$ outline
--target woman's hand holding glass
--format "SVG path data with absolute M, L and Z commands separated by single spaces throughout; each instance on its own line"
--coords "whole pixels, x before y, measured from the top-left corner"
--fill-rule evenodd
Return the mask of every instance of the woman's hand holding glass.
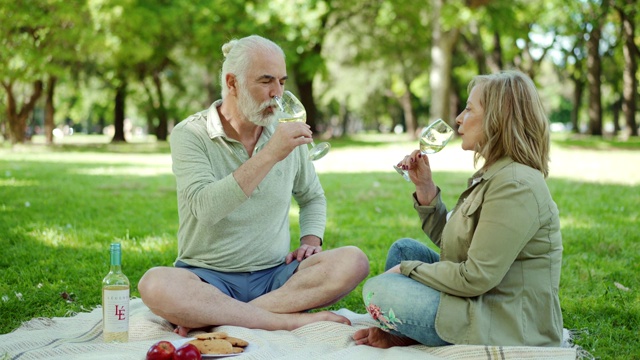
M 396 165 L 394 165 L 394 169 L 408 181 L 414 182 L 416 189 L 416 198 L 421 205 L 428 205 L 437 195 L 437 188 L 433 180 L 429 160 L 427 155 L 436 153 L 446 146 L 453 136 L 455 132 L 448 124 L 441 119 L 437 119 L 422 131 L 419 144 L 421 150 L 415 150 Z
M 398 169 L 403 169 L 410 181 L 414 183 L 416 188 L 416 198 L 421 205 L 426 205 L 430 203 L 437 194 L 437 187 L 433 180 L 428 156 L 418 150 L 414 150 L 410 155 L 405 156 L 405 158 L 397 164 Z
M 423 155 L 432 154 L 436 153 L 443 149 L 451 139 L 455 132 L 446 122 L 441 119 L 437 119 L 423 130 L 420 136 L 419 143 L 420 150 L 419 153 Z M 405 164 L 404 168 L 399 165 L 394 165 L 394 169 L 408 181 L 412 181 L 411 180 L 407 171 L 411 168 L 406 166 L 412 164 Z

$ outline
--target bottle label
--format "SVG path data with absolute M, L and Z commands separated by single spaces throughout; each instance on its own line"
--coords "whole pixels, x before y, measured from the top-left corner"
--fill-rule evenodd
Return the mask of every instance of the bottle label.
M 104 317 L 104 332 L 124 332 L 128 331 L 129 317 L 129 289 L 125 290 L 104 290 L 104 307 L 103 311 Z

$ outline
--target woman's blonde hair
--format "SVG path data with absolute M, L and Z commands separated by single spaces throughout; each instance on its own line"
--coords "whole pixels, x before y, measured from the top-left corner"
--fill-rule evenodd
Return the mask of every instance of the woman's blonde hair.
M 541 171 L 546 179 L 549 172 L 549 155 L 550 141 L 549 124 L 535 85 L 529 77 L 518 71 L 504 71 L 496 74 L 476 76 L 470 83 L 468 87 L 469 92 L 475 87 L 481 90 L 479 101 L 484 110 L 483 128 L 484 138 L 475 148 L 475 163 L 480 157 L 484 158 L 483 170 L 487 169 L 499 159 L 507 155 L 515 161 L 526 165 Z

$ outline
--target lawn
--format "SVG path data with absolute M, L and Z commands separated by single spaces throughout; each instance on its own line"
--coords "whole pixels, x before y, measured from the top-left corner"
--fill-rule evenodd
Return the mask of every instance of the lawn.
M 109 244 L 116 240 L 123 245 L 123 268 L 132 283 L 132 296 L 139 296 L 136 285 L 147 268 L 160 265 L 171 265 L 176 255 L 177 214 L 175 188 L 168 146 L 147 140 L 115 146 L 91 137 L 82 144 L 68 140 L 51 148 L 37 144 L 13 148 L 0 144 L 0 244 L 4 253 L 0 260 L 0 334 L 8 333 L 33 317 L 67 316 L 92 309 L 100 303 L 100 284 L 109 267 Z M 552 157 L 555 163 L 548 184 L 560 209 L 565 251 L 560 296 L 566 328 L 579 330 L 578 344 L 595 356 L 604 359 L 640 359 L 640 278 L 640 169 L 640 147 L 635 143 L 625 147 L 581 139 L 580 142 L 559 140 L 553 144 Z M 351 244 L 361 248 L 369 255 L 372 276 L 382 272 L 387 249 L 397 238 L 410 237 L 429 243 L 428 238 L 419 230 L 419 222 L 411 203 L 411 186 L 390 168 L 390 161 L 414 146 L 403 138 L 366 136 L 332 142 L 333 152 L 316 164 L 328 199 L 328 214 L 325 249 Z M 432 157 L 444 170 L 435 172 L 434 178 L 443 190 L 445 202 L 452 206 L 473 170 L 471 163 L 445 151 Z M 357 312 L 364 312 L 360 287 L 332 308 L 345 307 Z M 294 244 L 298 236 L 296 206 L 291 211 Z

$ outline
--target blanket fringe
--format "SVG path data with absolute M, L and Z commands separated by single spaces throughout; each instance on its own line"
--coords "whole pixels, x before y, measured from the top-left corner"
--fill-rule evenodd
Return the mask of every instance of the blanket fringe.
M 579 345 L 575 344 L 575 340 L 580 337 L 584 335 L 588 335 L 589 333 L 588 329 L 573 329 L 567 330 L 565 329 L 567 333 L 563 342 L 563 347 L 568 347 L 572 348 L 576 350 L 576 360 L 595 360 L 596 358 L 586 350 Z
M 13 332 L 19 329 L 23 329 L 32 330 L 42 329 L 50 326 L 56 322 L 53 318 L 42 317 L 38 317 L 21 323 L 19 327 L 11 331 Z M 73 317 L 81 313 L 89 313 L 95 310 L 103 308 L 100 304 L 87 308 L 81 305 L 80 312 L 69 310 L 65 313 L 63 317 Z M 130 298 L 130 300 L 135 300 L 139 298 L 134 296 Z

